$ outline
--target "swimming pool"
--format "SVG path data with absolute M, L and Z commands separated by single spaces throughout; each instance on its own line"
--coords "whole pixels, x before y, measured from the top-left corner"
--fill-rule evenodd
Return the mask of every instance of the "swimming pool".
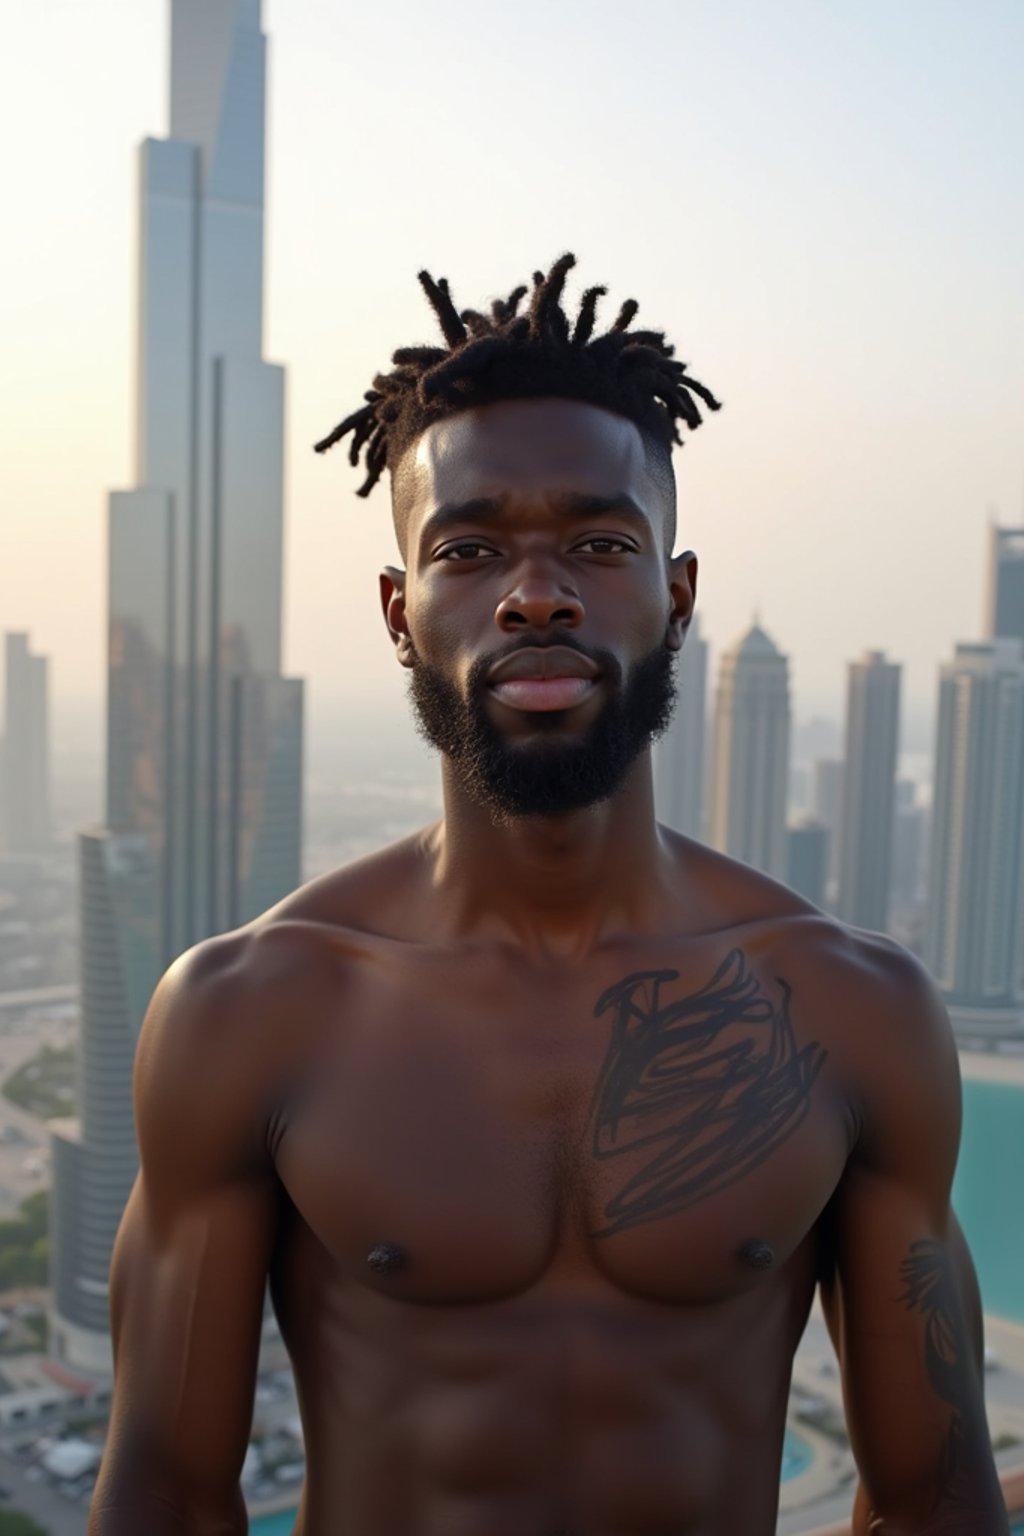
M 1024 1086 L 965 1077 L 963 1085 L 964 1110 L 961 1149 L 953 1190 L 953 1203 L 968 1241 L 977 1268 L 985 1312 L 1024 1324 L 1024 1224 L 1012 1214 L 1020 1210 L 1020 1181 L 1024 1160 Z

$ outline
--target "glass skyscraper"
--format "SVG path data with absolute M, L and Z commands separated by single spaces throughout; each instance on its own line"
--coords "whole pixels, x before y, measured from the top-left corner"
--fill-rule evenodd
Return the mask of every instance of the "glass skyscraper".
M 853 926 L 879 931 L 888 929 L 895 806 L 895 787 L 899 739 L 900 665 L 886 660 L 882 652 L 868 651 L 858 660 L 848 664 L 848 679 L 844 769 L 842 779 L 837 916 Z
M 206 936 L 243 924 L 301 883 L 303 684 L 281 676 L 284 371 L 262 359 L 266 44 L 258 0 L 171 0 L 171 134 L 144 142 L 139 153 L 139 281 L 135 488 L 111 494 L 109 511 L 109 679 L 105 825 L 79 834 L 82 978 L 80 1119 L 53 1126 L 53 1352 L 87 1373 L 110 1369 L 107 1281 L 113 1238 L 137 1169 L 130 1078 L 138 1030 L 158 978 L 177 955 Z
M 924 959 L 945 996 L 954 1025 L 962 1039 L 1020 1035 L 1021 1027 L 1021 979 L 1024 931 L 1024 650 L 1018 639 L 1002 638 L 986 642 L 957 644 L 953 661 L 941 667 L 935 754 L 934 798 Z
M 714 713 L 713 762 L 710 808 L 710 845 L 782 881 L 787 874 L 786 807 L 789 768 L 790 716 L 788 660 L 757 622 L 722 655 Z

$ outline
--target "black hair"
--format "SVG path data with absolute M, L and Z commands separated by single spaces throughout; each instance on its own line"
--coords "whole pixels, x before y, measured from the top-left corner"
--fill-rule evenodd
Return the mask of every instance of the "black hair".
M 594 404 L 633 421 L 647 442 L 657 445 L 669 461 L 672 443 L 681 444 L 679 421 L 693 431 L 703 420 L 692 396 L 697 395 L 711 411 L 720 406 L 708 389 L 689 376 L 662 332 L 628 329 L 639 308 L 635 300 L 626 299 L 610 331 L 594 336 L 598 299 L 608 291 L 599 285 L 585 291 L 573 326 L 560 304 L 564 285 L 576 258 L 568 252 L 555 261 L 547 274 L 535 272 L 528 312 L 517 313 L 528 288 L 520 285 L 505 299 L 494 299 L 489 315 L 472 309 L 457 311 L 446 279 L 435 280 L 424 270 L 417 275 L 440 325 L 447 346 L 402 347 L 393 354 L 394 370 L 376 376 L 361 408 L 350 414 L 314 448 L 322 454 L 350 432 L 349 461 L 356 466 L 362 453 L 366 477 L 357 494 L 367 496 L 386 468 L 394 469 L 405 449 L 432 423 L 471 407 L 513 398 L 556 396 Z

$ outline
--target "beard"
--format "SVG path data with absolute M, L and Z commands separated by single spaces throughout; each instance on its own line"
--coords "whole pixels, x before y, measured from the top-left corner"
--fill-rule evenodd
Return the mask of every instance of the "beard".
M 538 712 L 534 715 L 537 731 L 529 740 L 507 740 L 496 727 L 486 710 L 487 676 L 495 657 L 479 657 L 470 671 L 465 697 L 445 673 L 416 656 L 409 677 L 409 690 L 418 732 L 450 761 L 465 789 L 501 823 L 527 816 L 555 817 L 605 801 L 619 790 L 636 759 L 669 725 L 676 698 L 675 673 L 676 653 L 661 644 L 633 665 L 623 683 L 620 665 L 608 652 L 585 650 L 601 671 L 601 683 L 611 693 L 598 715 L 582 734 L 571 739 L 558 735 L 565 711 Z M 566 640 L 579 652 L 585 648 Z

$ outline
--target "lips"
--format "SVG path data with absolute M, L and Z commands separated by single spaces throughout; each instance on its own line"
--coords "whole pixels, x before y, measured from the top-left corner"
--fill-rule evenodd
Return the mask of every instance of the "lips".
M 543 647 L 522 647 L 501 659 L 488 673 L 488 680 L 491 684 L 515 680 L 564 678 L 593 679 L 598 671 L 596 664 L 581 652 L 567 646 L 547 646 Z
M 586 697 L 596 685 L 598 667 L 587 657 L 569 646 L 523 647 L 502 659 L 490 671 L 488 679 L 494 693 L 503 703 L 517 709 L 531 711 L 552 711 L 568 709 Z

